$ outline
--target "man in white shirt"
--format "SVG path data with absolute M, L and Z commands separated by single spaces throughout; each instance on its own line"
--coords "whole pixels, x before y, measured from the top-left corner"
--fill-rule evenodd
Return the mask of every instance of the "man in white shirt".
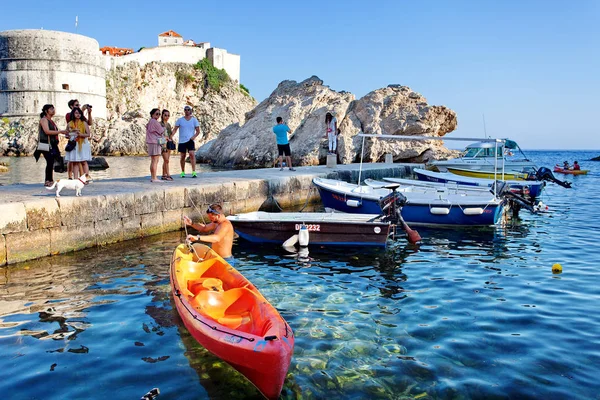
M 198 178 L 195 170 L 196 166 L 195 151 L 195 143 L 194 141 L 200 133 L 200 129 L 198 120 L 192 116 L 192 109 L 188 104 L 184 108 L 184 116 L 179 118 L 176 122 L 170 138 L 172 139 L 175 134 L 178 130 L 180 131 L 179 138 L 178 151 L 180 154 L 181 178 L 185 178 L 185 163 L 186 153 L 189 154 L 192 167 L 192 178 Z

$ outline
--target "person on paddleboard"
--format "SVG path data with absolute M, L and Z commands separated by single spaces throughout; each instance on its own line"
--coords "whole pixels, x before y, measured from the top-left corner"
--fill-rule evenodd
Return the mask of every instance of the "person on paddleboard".
M 232 266 L 235 266 L 235 260 L 232 254 L 232 247 L 234 235 L 234 230 L 232 224 L 226 217 L 223 212 L 221 205 L 217 204 L 211 204 L 206 211 L 210 223 L 206 224 L 193 224 L 190 218 L 184 215 L 183 219 L 185 224 L 195 229 L 202 234 L 206 233 L 209 235 L 194 235 L 188 234 L 186 239 L 192 242 L 199 241 L 212 243 L 212 249 L 224 259 Z

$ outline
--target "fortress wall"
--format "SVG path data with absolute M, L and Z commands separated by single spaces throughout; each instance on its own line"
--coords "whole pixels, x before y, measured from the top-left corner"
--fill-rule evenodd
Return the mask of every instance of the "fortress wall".
M 146 48 L 139 52 L 119 57 L 113 57 L 103 56 L 111 60 L 105 64 L 106 69 L 109 70 L 117 66 L 123 65 L 130 62 L 137 62 L 142 66 L 151 62 L 178 62 L 182 63 L 195 64 L 202 59 L 206 57 L 206 49 L 188 46 L 165 46 L 163 47 Z
M 209 48 L 207 51 L 207 56 L 211 62 L 214 67 L 221 69 L 225 69 L 230 77 L 234 80 L 240 82 L 240 55 L 228 53 L 227 50 L 218 48 Z
M 39 30 L 13 30 L 0 32 L 0 116 L 26 116 L 39 114 L 43 105 L 48 103 L 54 104 L 59 115 L 63 115 L 69 111 L 67 103 L 70 99 L 77 98 L 83 104 L 88 103 L 94 105 L 94 116 L 102 118 L 106 118 L 106 87 L 104 61 L 99 51 L 99 46 L 96 40 L 80 35 L 63 32 Z

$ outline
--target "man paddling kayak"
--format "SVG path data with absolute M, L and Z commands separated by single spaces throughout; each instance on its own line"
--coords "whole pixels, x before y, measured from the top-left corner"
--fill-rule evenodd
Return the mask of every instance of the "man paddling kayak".
M 193 224 L 190 218 L 183 216 L 184 223 L 202 233 L 213 233 L 206 235 L 187 235 L 187 240 L 192 241 L 199 241 L 212 243 L 212 249 L 228 262 L 230 265 L 235 266 L 235 260 L 232 254 L 232 247 L 234 234 L 234 230 L 231 223 L 224 214 L 222 208 L 219 204 L 211 204 L 206 211 L 208 217 L 211 222 L 208 224 Z

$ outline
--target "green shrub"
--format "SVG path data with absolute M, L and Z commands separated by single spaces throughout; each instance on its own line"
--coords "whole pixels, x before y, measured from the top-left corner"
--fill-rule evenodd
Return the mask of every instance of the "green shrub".
M 203 71 L 206 77 L 205 82 L 205 87 L 210 88 L 218 93 L 224 84 L 230 81 L 230 77 L 224 69 L 219 69 L 213 66 L 208 58 L 204 58 L 194 65 L 195 69 Z
M 250 94 L 250 93 L 249 89 L 242 84 L 241 85 L 241 82 L 239 86 L 242 91 L 243 92 L 248 95 Z
M 181 70 L 176 70 L 175 75 L 178 85 L 179 83 L 188 84 L 192 82 L 195 81 L 195 77 L 191 74 Z
M 139 48 L 138 52 L 142 51 L 145 47 L 143 46 Z
M 3 117 L 2 120 L 3 123 L 5 124 L 9 124 L 10 122 L 10 121 L 7 117 Z

